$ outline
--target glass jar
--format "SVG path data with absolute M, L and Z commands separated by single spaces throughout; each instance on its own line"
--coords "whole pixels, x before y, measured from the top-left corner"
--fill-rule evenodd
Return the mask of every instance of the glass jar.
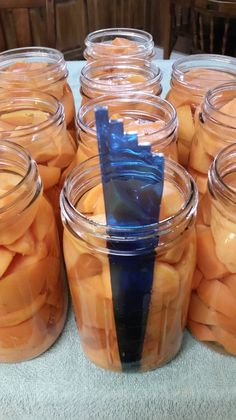
M 49 348 L 55 341 L 61 332 L 65 322 L 67 305 L 66 293 L 61 275 L 61 266 L 58 236 L 52 208 L 42 193 L 42 186 L 35 161 L 30 156 L 21 146 L 5 141 L 0 141 L 0 362 L 16 362 L 34 358 Z
M 31 155 L 36 161 L 38 165 L 39 172 L 43 182 L 44 191 L 53 206 L 59 228 L 61 225 L 59 203 L 60 186 L 62 182 L 62 176 L 63 172 L 70 164 L 75 156 L 76 150 L 75 142 L 66 128 L 64 110 L 62 105 L 54 96 L 38 91 L 14 91 L 10 90 L 9 92 L 4 91 L 0 93 L 0 139 L 6 139 L 19 144 L 28 150 Z
M 236 138 L 236 82 L 231 82 L 217 87 L 207 92 L 205 99 L 200 108 L 196 121 L 196 128 L 189 159 L 189 165 L 188 169 L 194 178 L 198 186 L 199 191 L 201 195 L 205 193 L 207 189 L 207 178 L 208 170 L 214 158 L 220 150 L 224 148 L 227 144 L 234 143 Z
M 76 160 L 78 164 L 89 158 L 98 154 L 95 120 L 95 115 L 94 111 L 97 106 L 107 106 L 110 119 L 122 119 L 124 124 L 124 128 L 126 132 L 137 131 L 139 143 L 147 143 L 151 144 L 153 152 L 162 152 L 167 156 L 177 161 L 176 131 L 177 125 L 176 111 L 170 103 L 154 95 L 143 93 L 137 93 L 134 95 L 128 95 L 120 94 L 114 97 L 108 96 L 103 96 L 85 103 L 80 109 L 77 116 L 78 140 L 78 148 Z
M 154 44 L 152 35 L 145 31 L 132 28 L 108 28 L 95 31 L 86 36 L 85 43 L 86 48 L 84 52 L 84 56 L 86 60 L 91 61 L 101 59 L 105 59 L 111 57 L 113 60 L 117 58 L 123 58 L 127 59 L 134 58 L 151 59 L 154 55 Z
M 39 90 L 54 95 L 63 105 L 65 110 L 66 124 L 72 135 L 75 136 L 75 129 L 74 125 L 75 111 L 73 95 L 70 87 L 67 81 L 68 75 L 67 67 L 62 53 L 58 50 L 42 47 L 28 47 L 9 50 L 0 53 L 0 87 L 8 90 L 15 89 L 22 89 Z
M 88 63 L 82 68 L 80 79 L 81 86 L 82 106 L 87 100 L 96 98 L 103 95 L 116 95 L 120 93 L 129 94 L 135 94 L 142 91 L 156 95 L 160 95 L 162 91 L 161 82 L 162 75 L 160 69 L 148 61 L 140 59 L 132 59 L 132 61 L 118 59 L 114 62 L 111 60 L 100 60 Z
M 66 180 L 61 195 L 61 211 L 64 228 L 64 255 L 71 294 L 82 346 L 85 354 L 91 361 L 100 367 L 115 371 L 146 370 L 153 369 L 166 363 L 174 357 L 180 348 L 186 321 L 193 273 L 195 268 L 196 258 L 195 228 L 194 227 L 197 202 L 197 194 L 194 181 L 180 165 L 169 159 L 165 159 L 165 181 L 159 223 L 127 229 L 123 228 L 117 229 L 106 224 L 99 160 L 98 155 L 77 166 Z M 133 276 L 133 267 L 148 277 L 148 266 L 153 263 L 152 288 L 146 291 L 146 280 L 141 287 Z M 122 269 L 127 272 L 126 293 L 122 293 Z M 151 249 L 143 245 L 148 237 L 152 244 L 159 238 L 158 247 Z M 136 300 L 142 302 L 141 307 L 136 307 Z M 137 246 L 134 250 L 133 240 L 137 241 Z M 127 317 L 121 315 L 128 309 Z
M 197 267 L 194 275 L 193 288 L 188 318 L 188 326 L 195 337 L 216 350 L 236 356 L 236 247 L 236 194 L 236 145 L 235 143 L 224 148 L 216 157 L 209 170 L 208 183 L 208 189 L 199 205 L 199 213 L 197 223 Z
M 219 55 L 204 54 L 202 55 L 193 55 L 186 58 L 182 58 L 176 61 L 173 65 L 171 80 L 171 87 L 166 97 L 167 100 L 171 102 L 176 109 L 179 122 L 178 138 L 177 142 L 179 161 L 183 166 L 187 167 L 193 137 L 195 132 L 196 120 L 198 117 L 198 106 L 202 103 L 205 93 L 211 88 L 228 81 L 235 79 L 236 75 L 236 58 Z

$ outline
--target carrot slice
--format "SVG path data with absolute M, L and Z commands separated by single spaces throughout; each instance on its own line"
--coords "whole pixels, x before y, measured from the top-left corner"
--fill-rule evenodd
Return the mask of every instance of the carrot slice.
M 196 293 L 192 293 L 191 299 L 190 302 L 188 318 L 193 321 L 203 324 L 212 325 L 216 325 L 217 323 L 217 315 L 215 311 L 206 306 Z
M 220 278 L 224 276 L 228 273 L 227 269 L 218 259 L 215 252 L 215 243 L 210 228 L 206 226 L 202 225 L 197 225 L 197 265 L 199 269 L 202 273 L 205 278 L 208 279 Z
M 220 280 L 210 280 L 202 281 L 197 289 L 197 293 L 201 299 L 207 306 L 216 310 L 217 311 L 222 313 L 230 318 L 236 318 L 236 300 L 231 294 L 230 290 L 224 283 L 219 281 Z
M 38 167 L 39 171 L 43 184 L 44 190 L 46 190 L 59 183 L 61 173 L 61 169 L 57 167 L 48 166 L 40 164 L 38 164 Z
M 212 331 L 216 338 L 216 342 L 217 341 L 224 347 L 226 351 L 235 356 L 236 356 L 236 336 L 225 330 L 221 328 L 212 326 Z
M 11 262 L 14 257 L 15 253 L 10 251 L 10 250 L 3 248 L 5 247 L 0 246 L 0 278 L 1 278 L 3 274 L 4 274 Z
M 195 290 L 196 290 L 200 283 L 203 278 L 203 276 L 201 272 L 196 268 L 194 272 L 193 278 L 192 281 L 192 289 Z
M 229 287 L 230 291 L 235 299 L 236 299 L 236 274 L 232 274 L 223 279 L 224 284 L 225 284 Z
M 215 341 L 215 337 L 211 329 L 211 327 L 209 327 L 200 323 L 188 320 L 188 326 L 191 332 L 195 337 L 201 341 Z

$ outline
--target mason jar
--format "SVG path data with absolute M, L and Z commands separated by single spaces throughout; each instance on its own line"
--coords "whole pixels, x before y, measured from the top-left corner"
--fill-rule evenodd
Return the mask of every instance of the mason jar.
M 176 109 L 179 122 L 179 126 L 177 146 L 178 146 L 179 162 L 187 168 L 191 146 L 197 123 L 199 106 L 202 102 L 207 91 L 211 88 L 213 88 L 220 84 L 234 80 L 236 76 L 236 58 L 229 57 L 221 55 L 203 54 L 198 55 L 192 55 L 186 58 L 182 58 L 176 61 L 173 65 L 171 80 L 171 87 L 165 99 L 171 102 Z
M 198 186 L 199 191 L 201 195 L 205 193 L 207 189 L 207 184 L 208 170 L 214 158 L 218 153 L 222 149 L 227 145 L 235 142 L 236 136 L 236 81 L 225 84 L 208 91 L 202 104 L 199 110 L 194 138 L 193 139 L 190 155 L 188 169 L 194 178 Z
M 98 155 L 85 161 L 74 169 L 65 182 L 61 195 L 61 211 L 64 228 L 64 256 L 71 294 L 83 351 L 90 361 L 103 368 L 115 371 L 129 371 L 133 370 L 144 371 L 156 368 L 166 363 L 174 357 L 180 349 L 185 328 L 193 275 L 196 261 L 195 220 L 197 201 L 197 193 L 194 181 L 180 165 L 169 159 L 165 159 L 165 178 L 159 223 L 129 228 L 116 228 L 107 225 L 103 197 L 99 160 Z M 138 280 L 139 275 L 143 275 L 145 279 L 141 284 Z M 151 271 L 151 283 L 147 287 L 149 280 L 149 267 Z
M 194 274 L 193 289 L 188 317 L 188 325 L 190 330 L 195 337 L 217 351 L 236 356 L 236 238 L 236 145 L 235 143 L 224 148 L 216 157 L 209 170 L 208 181 L 208 189 L 199 205 L 199 212 L 196 229 L 197 233 L 197 266 Z
M 44 191 L 54 208 L 58 226 L 61 226 L 59 203 L 59 197 L 62 180 L 63 171 L 70 165 L 76 153 L 76 144 L 70 133 L 66 127 L 64 110 L 62 105 L 54 96 L 41 92 L 24 90 L 20 91 L 11 91 L 8 92 L 4 91 L 0 93 L 0 139 L 7 139 L 12 142 L 19 144 L 29 151 L 32 157 L 36 160 L 41 178 L 43 182 Z
M 5 51 L 0 53 L 0 87 L 8 90 L 21 89 L 39 90 L 54 95 L 63 105 L 65 110 L 66 124 L 72 135 L 75 135 L 74 131 L 75 129 L 74 125 L 75 111 L 73 94 L 67 80 L 68 78 L 68 71 L 63 54 L 59 51 L 54 49 L 43 47 L 30 47 L 26 48 L 19 48 Z
M 152 35 L 145 31 L 139 29 L 129 28 L 107 28 L 95 31 L 89 34 L 88 35 L 85 40 L 85 44 L 86 48 L 84 52 L 84 58 L 89 61 L 92 61 L 100 59 L 112 58 L 113 60 L 121 58 L 129 59 L 133 58 L 152 59 L 154 55 L 154 44 Z
M 0 141 L 0 362 L 17 362 L 34 358 L 49 348 L 55 341 L 61 332 L 65 322 L 67 306 L 67 297 L 61 273 L 60 251 L 57 230 L 52 207 L 42 193 L 42 185 L 36 163 L 21 146 L 5 141 Z
M 82 106 L 87 100 L 96 98 L 103 95 L 116 95 L 120 93 L 129 94 L 135 94 L 142 91 L 159 96 L 162 91 L 161 83 L 162 75 L 160 69 L 147 60 L 137 59 L 132 59 L 131 61 L 123 59 L 116 60 L 115 62 L 111 60 L 99 60 L 87 63 L 81 70 L 80 82 L 81 86 L 80 92 L 82 97 Z
M 139 144 L 146 143 L 151 144 L 152 152 L 162 152 L 167 156 L 176 161 L 178 160 L 177 155 L 176 137 L 177 123 L 176 112 L 172 105 L 166 101 L 154 95 L 143 93 L 137 93 L 134 95 L 128 95 L 120 94 L 114 97 L 108 96 L 103 96 L 85 103 L 80 109 L 78 113 L 76 123 L 78 131 L 78 149 L 76 158 L 76 162 L 80 163 L 89 158 L 98 154 L 95 119 L 95 110 L 97 106 L 107 106 L 110 119 L 122 119 L 125 132 L 137 132 Z

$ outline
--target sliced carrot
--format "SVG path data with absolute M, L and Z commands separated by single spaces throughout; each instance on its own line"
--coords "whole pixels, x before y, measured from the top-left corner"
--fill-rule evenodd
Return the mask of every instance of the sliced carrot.
M 203 276 L 201 272 L 196 268 L 194 272 L 194 273 L 192 281 L 192 290 L 196 290 L 200 283 L 203 278 Z
M 39 173 L 41 177 L 43 184 L 44 190 L 46 190 L 59 183 L 61 173 L 61 169 L 57 167 L 48 166 L 40 164 L 38 164 Z
M 211 329 L 211 327 L 209 327 L 200 323 L 199 323 L 189 320 L 188 322 L 188 326 L 191 332 L 195 337 L 201 341 L 215 341 L 215 337 Z
M 217 316 L 216 312 L 204 304 L 204 303 L 199 297 L 196 293 L 192 293 L 190 301 L 188 317 L 190 320 L 203 324 L 212 325 L 216 325 L 217 323 Z
M 231 293 L 236 300 L 236 274 L 232 274 L 228 276 L 223 279 L 223 283 L 229 287 Z
M 8 250 L 13 251 L 11 252 L 18 253 L 24 255 L 30 255 L 35 253 L 35 243 L 34 238 L 29 228 L 24 234 L 24 235 L 11 244 L 7 245 Z
M 146 81 L 145 77 L 142 75 L 131 75 L 127 77 L 126 80 L 127 82 L 134 83 L 142 83 Z
M 3 276 L 8 267 L 12 261 L 14 257 L 15 253 L 1 246 L 0 247 L 0 278 Z
M 172 184 L 168 181 L 165 181 L 164 184 L 163 193 L 161 202 L 160 215 L 160 220 L 166 219 L 167 218 L 177 213 L 182 207 L 184 203 L 184 198 L 183 196 L 176 186 Z
M 204 148 L 204 144 L 201 137 L 201 133 L 200 128 L 196 133 L 193 139 L 189 160 L 189 166 L 195 170 L 203 174 L 207 174 L 210 166 L 212 162 L 212 156 L 208 155 Z
M 34 314 L 38 312 L 44 304 L 46 300 L 46 293 L 42 295 L 40 295 L 28 305 L 17 311 L 13 312 L 11 312 L 3 316 L 0 316 L 0 328 L 5 327 L 7 327 L 17 325 L 34 316 Z
M 159 302 L 161 296 L 165 301 L 171 302 L 169 301 L 173 300 L 177 296 L 179 288 L 180 280 L 179 273 L 174 267 L 169 264 L 161 262 L 157 262 L 154 267 L 153 282 L 152 295 L 152 299 L 153 305 L 156 300 Z
M 227 331 L 221 328 L 214 326 L 212 328 L 212 331 L 216 338 L 215 341 L 217 341 L 223 346 L 226 351 L 235 356 L 236 356 L 236 335 L 234 335 Z
M 197 293 L 201 299 L 207 306 L 216 310 L 217 311 L 222 313 L 230 318 L 236 318 L 236 300 L 231 294 L 230 290 L 224 283 L 219 281 L 220 280 L 206 280 L 201 282 L 197 290 Z
M 197 225 L 197 265 L 199 269 L 202 273 L 205 278 L 208 279 L 220 278 L 226 275 L 228 272 L 227 268 L 220 262 L 216 255 L 215 250 L 215 243 L 210 228 L 206 226 L 202 225 Z
M 33 233 L 35 237 L 38 241 L 42 241 L 45 237 L 52 223 L 54 223 L 54 219 L 53 212 L 51 205 L 46 198 L 42 196 L 39 207 L 38 211 L 31 227 Z

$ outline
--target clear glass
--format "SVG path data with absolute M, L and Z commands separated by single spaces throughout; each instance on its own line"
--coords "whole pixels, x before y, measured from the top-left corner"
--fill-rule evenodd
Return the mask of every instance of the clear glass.
M 236 58 L 229 57 L 221 55 L 201 54 L 203 55 L 193 55 L 186 58 L 182 58 L 176 61 L 173 66 L 171 81 L 171 87 L 166 97 L 167 100 L 171 102 L 176 109 L 179 122 L 179 127 L 177 144 L 178 150 L 179 161 L 184 167 L 188 166 L 189 155 L 193 138 L 195 132 L 196 122 L 199 106 L 202 102 L 205 94 L 210 88 L 213 88 L 220 84 L 234 80 L 236 76 Z
M 38 165 L 39 172 L 43 182 L 44 191 L 53 206 L 59 227 L 61 227 L 59 203 L 59 195 L 63 177 L 63 172 L 71 163 L 76 153 L 76 144 L 70 133 L 66 128 L 64 109 L 61 103 L 53 96 L 42 92 L 32 91 L 11 91 L 7 92 L 3 90 L 0 94 L 0 139 L 6 139 L 19 144 L 28 150 L 31 155 L 36 161 Z
M 174 357 L 180 349 L 185 326 L 191 289 L 192 277 L 196 264 L 195 219 L 197 200 L 197 193 L 194 181 L 184 169 L 172 160 L 165 159 L 165 182 L 159 223 L 152 225 L 127 229 L 116 229 L 106 224 L 106 222 L 100 173 L 99 158 L 96 156 L 77 166 L 67 179 L 61 194 L 61 211 L 64 228 L 64 256 L 72 299 L 81 341 L 85 355 L 94 363 L 103 368 L 116 371 L 146 370 L 153 369 L 166 363 Z M 147 300 L 150 302 L 148 312 L 142 313 L 142 321 L 137 321 L 135 309 L 130 307 L 129 314 L 131 324 L 144 329 L 144 335 L 141 340 L 133 339 L 132 350 L 140 349 L 140 356 L 131 362 L 121 363 L 123 356 L 117 334 L 120 325 L 125 331 L 119 340 L 127 341 L 127 337 L 133 336 L 133 327 L 125 324 L 121 319 L 121 325 L 115 321 L 114 313 L 120 310 L 120 295 L 114 289 L 114 283 L 110 274 L 111 266 L 110 258 L 115 258 L 113 269 L 118 270 L 122 266 L 130 272 L 130 279 L 134 301 L 139 293 L 136 287 L 136 283 L 132 283 L 132 273 L 128 267 L 135 257 L 141 270 L 146 270 L 147 264 L 154 258 L 153 282 L 151 292 L 142 294 L 143 305 Z M 158 246 L 154 252 L 140 244 L 134 249 L 131 242 L 138 239 L 142 242 L 147 238 L 155 240 L 159 238 Z M 118 275 L 117 282 L 123 281 Z M 119 241 L 119 252 L 116 245 Z
M 142 91 L 156 95 L 160 95 L 162 90 L 161 84 L 160 84 L 162 76 L 160 69 L 148 61 L 140 59 L 124 60 L 119 59 L 115 61 L 109 60 L 100 60 L 86 64 L 82 69 L 80 78 L 81 88 L 82 104 L 86 102 L 87 100 L 96 98 L 103 95 L 115 95 L 121 93 L 127 93 L 125 94 L 140 92 Z
M 95 31 L 86 36 L 85 43 L 86 48 L 84 52 L 84 56 L 86 60 L 90 61 L 112 57 L 113 60 L 117 58 L 123 58 L 127 59 L 134 58 L 151 59 L 154 55 L 154 44 L 152 35 L 145 31 L 132 28 L 108 28 Z
M 1 87 L 8 90 L 13 89 L 22 89 L 39 90 L 53 95 L 64 105 L 67 126 L 73 136 L 75 135 L 74 131 L 75 129 L 74 125 L 75 111 L 73 94 L 67 81 L 68 73 L 67 67 L 62 53 L 58 50 L 42 47 L 28 47 L 9 50 L 0 53 L 0 81 Z
M 209 169 L 208 190 L 199 204 L 199 211 L 196 228 L 197 232 L 197 265 L 193 282 L 193 289 L 188 317 L 188 326 L 193 335 L 198 339 L 218 351 L 236 356 L 236 230 L 236 144 L 225 147 L 217 156 Z
M 207 92 L 205 99 L 200 108 L 196 119 L 195 130 L 195 134 L 193 140 L 190 154 L 188 170 L 194 178 L 198 186 L 199 192 L 201 195 L 205 193 L 207 189 L 207 178 L 208 170 L 214 158 L 218 153 L 222 149 L 226 146 L 235 142 L 236 136 L 236 82 L 231 82 L 217 87 Z
M 36 357 L 49 348 L 55 341 L 61 332 L 65 322 L 67 305 L 67 297 L 61 273 L 60 251 L 57 231 L 52 207 L 42 193 L 42 185 L 35 162 L 21 146 L 5 141 L 0 141 L 0 362 L 18 362 Z
M 134 95 L 127 95 L 121 94 L 115 97 L 105 96 L 86 102 L 80 109 L 77 116 L 78 140 L 78 149 L 76 158 L 76 162 L 80 163 L 89 158 L 98 154 L 95 120 L 95 115 L 94 111 L 97 106 L 107 106 L 108 108 L 110 119 L 122 119 L 124 124 L 125 131 L 129 132 L 137 131 L 139 143 L 147 143 L 151 144 L 153 152 L 162 152 L 167 156 L 177 161 L 176 131 L 177 125 L 176 111 L 170 103 L 156 96 L 144 93 L 137 93 Z

